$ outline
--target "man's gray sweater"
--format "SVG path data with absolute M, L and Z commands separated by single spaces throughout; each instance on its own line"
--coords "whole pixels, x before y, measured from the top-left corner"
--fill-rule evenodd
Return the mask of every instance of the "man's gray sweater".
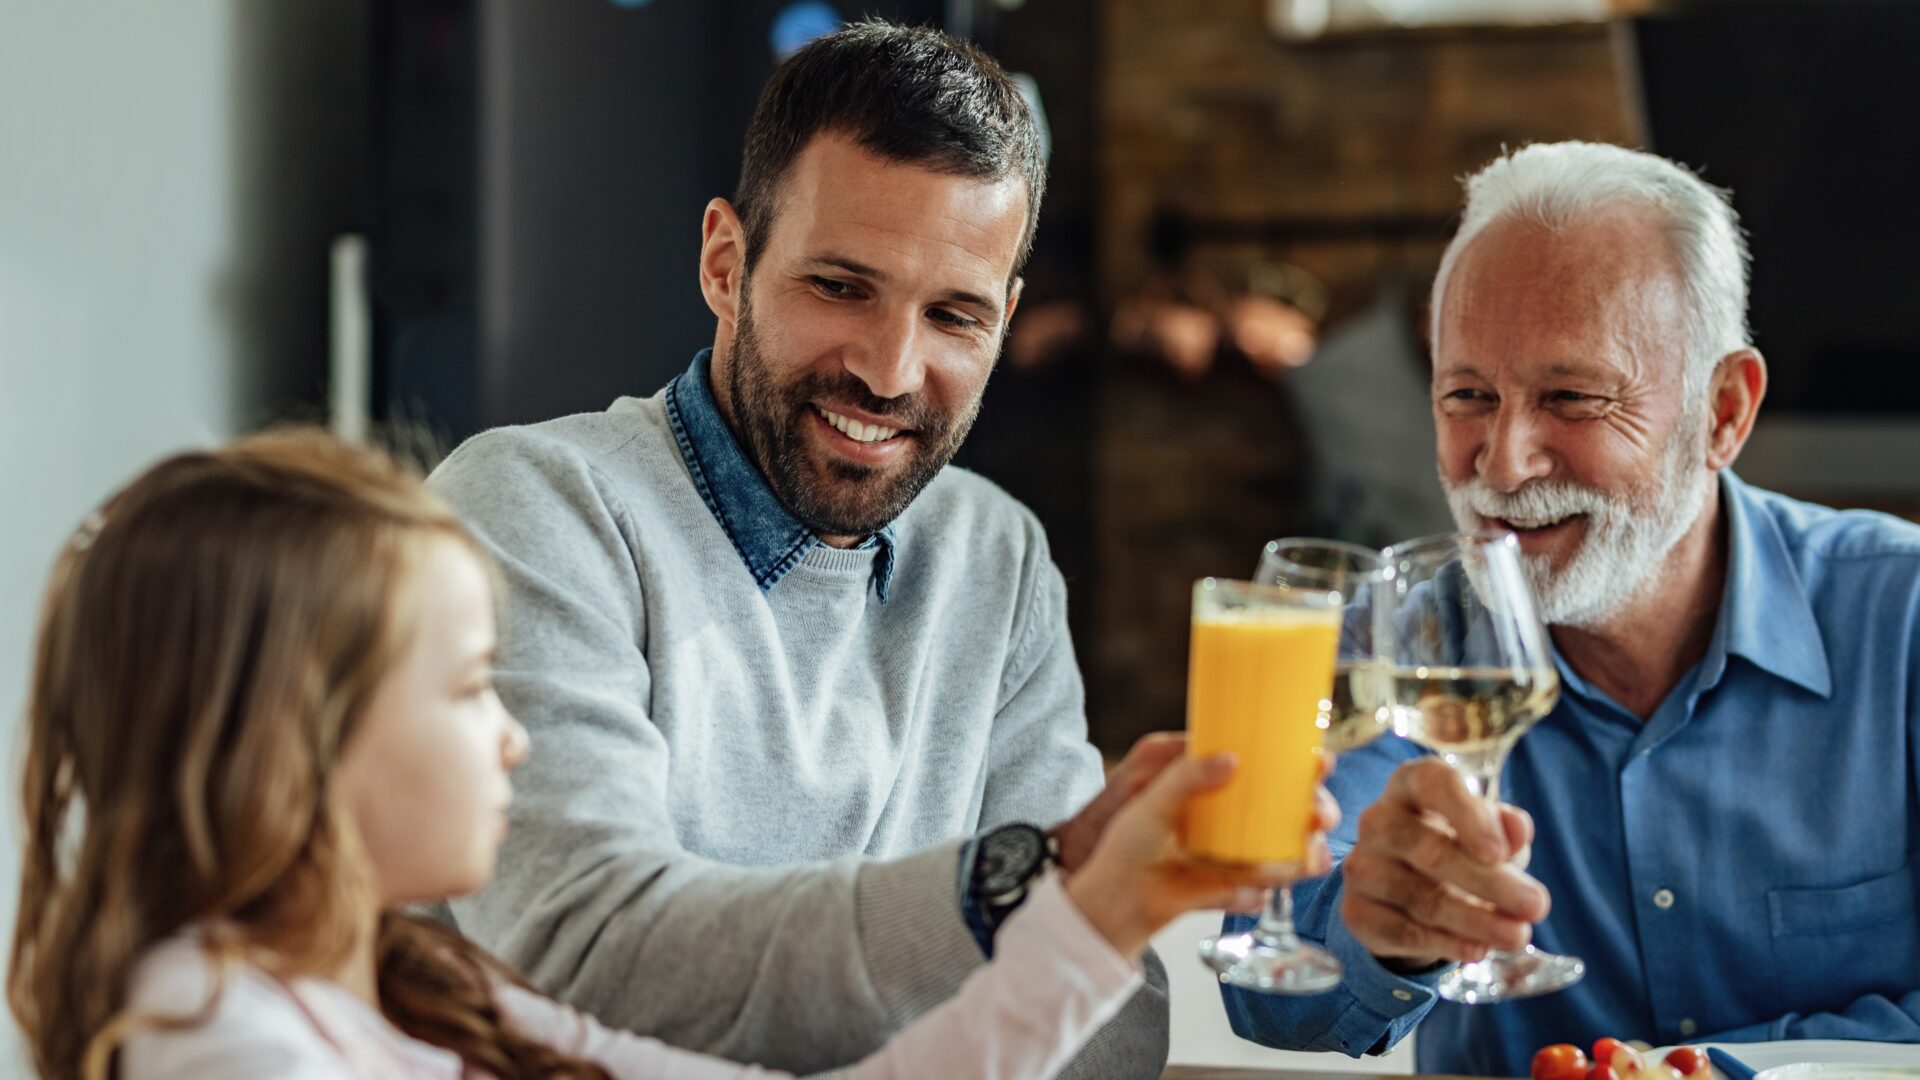
M 987 481 L 953 467 L 942 472 L 894 524 L 892 580 L 884 603 L 871 586 L 878 549 L 813 548 L 768 590 L 758 586 L 677 445 L 663 393 L 598 412 L 469 439 L 431 478 L 500 561 L 507 591 L 497 672 L 499 694 L 532 735 L 494 883 L 451 906 L 459 928 L 561 998 L 613 1025 L 731 1058 L 805 1073 L 850 1064 L 951 993 L 984 960 L 958 909 L 958 851 L 967 836 L 1010 820 L 1047 825 L 1070 816 L 1101 787 L 1100 759 L 1086 740 L 1083 692 L 1066 626 L 1064 585 L 1033 515 Z M 1163 973 L 1150 961 L 1149 984 L 1062 1075 L 1100 1079 L 1157 1076 L 1165 1062 L 1168 1018 Z

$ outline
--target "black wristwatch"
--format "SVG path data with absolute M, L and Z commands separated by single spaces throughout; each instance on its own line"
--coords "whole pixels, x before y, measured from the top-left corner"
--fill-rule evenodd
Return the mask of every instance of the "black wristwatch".
M 991 957 L 993 935 L 1025 899 L 1033 882 L 1043 873 L 1049 862 L 1058 863 L 1058 841 L 1035 826 L 1023 823 L 1006 824 L 977 837 L 967 846 L 966 886 L 961 907 L 985 954 Z

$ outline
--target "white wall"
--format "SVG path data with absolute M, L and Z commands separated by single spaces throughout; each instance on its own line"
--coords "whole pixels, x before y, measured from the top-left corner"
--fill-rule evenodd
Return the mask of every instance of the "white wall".
M 0 470 L 0 516 L 0 734 L 9 749 L 0 855 L 0 925 L 11 928 L 17 895 L 19 813 L 13 780 L 19 755 L 18 724 L 42 579 L 62 539 L 89 507 L 139 464 L 167 449 L 224 435 L 235 426 L 230 394 L 236 352 L 219 293 L 233 244 L 230 225 L 232 134 L 226 122 L 228 15 L 222 2 L 112 0 L 85 5 L 8 3 L 0 32 Z M 11 1018 L 0 1029 L 0 1074 L 27 1074 Z
M 335 110 L 286 91 L 303 69 L 285 61 L 289 51 L 336 46 L 342 37 L 307 33 L 327 3 L 358 18 L 349 0 L 293 3 L 281 0 L 92 0 L 85 4 L 0 0 L 0 740 L 8 765 L 0 792 L 0 925 L 9 936 L 17 899 L 19 719 L 42 580 L 60 544 L 85 512 L 140 467 L 164 452 L 225 437 L 311 390 L 306 373 L 322 356 L 324 244 L 300 267 L 307 236 L 322 227 L 310 210 L 285 205 L 284 190 L 311 204 L 314 171 L 287 146 L 305 144 L 287 111 Z M 26 1075 L 11 1018 L 0 1024 L 0 1076 Z M 304 183 L 275 182 L 296 173 Z

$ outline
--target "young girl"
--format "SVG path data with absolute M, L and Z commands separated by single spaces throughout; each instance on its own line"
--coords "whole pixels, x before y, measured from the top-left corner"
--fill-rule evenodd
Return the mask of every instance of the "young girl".
M 526 736 L 493 694 L 494 592 L 486 554 L 410 471 L 314 432 L 259 436 L 159 463 L 88 519 L 56 565 L 40 629 L 30 700 L 25 873 L 9 977 L 10 1002 L 48 1078 L 393 1077 L 729 1077 L 770 1075 L 606 1029 L 539 994 L 459 935 L 401 913 L 404 905 L 474 890 L 490 878 L 510 796 L 507 772 L 528 753 Z M 1253 906 L 1256 885 L 1182 862 L 1171 831 L 1183 800 L 1225 781 L 1231 761 L 1180 756 L 1116 816 L 1089 862 L 1068 882 L 1049 875 L 1000 932 L 999 958 L 846 1076 L 1041 1077 L 1055 1071 L 1139 983 L 1134 961 L 1155 929 L 1185 909 Z

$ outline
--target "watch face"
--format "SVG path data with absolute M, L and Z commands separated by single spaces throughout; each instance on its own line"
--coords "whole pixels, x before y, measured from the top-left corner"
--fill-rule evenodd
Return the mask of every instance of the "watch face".
M 974 871 L 974 879 L 981 895 L 992 897 L 1011 892 L 1027 885 L 1039 872 L 1046 856 L 1045 834 L 1031 825 L 1010 825 L 995 830 L 982 837 Z

